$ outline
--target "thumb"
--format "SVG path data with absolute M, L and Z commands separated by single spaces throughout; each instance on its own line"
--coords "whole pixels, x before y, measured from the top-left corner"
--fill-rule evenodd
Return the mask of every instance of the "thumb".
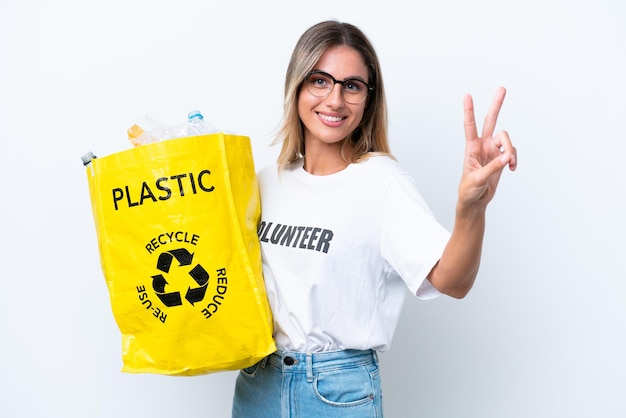
M 486 179 L 490 177 L 495 174 L 499 174 L 503 169 L 509 163 L 511 159 L 511 154 L 503 153 L 489 162 L 488 164 L 483 167 L 481 171 L 485 178 Z

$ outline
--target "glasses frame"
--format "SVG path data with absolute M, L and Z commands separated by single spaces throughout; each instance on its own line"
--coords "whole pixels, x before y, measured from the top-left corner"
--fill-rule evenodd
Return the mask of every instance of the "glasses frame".
M 337 80 L 330 74 L 323 71 L 317 70 L 313 70 L 308 73 L 304 79 L 304 83 L 307 83 L 308 79 L 313 75 L 318 74 L 330 78 L 333 82 L 332 86 L 328 89 L 326 94 L 320 96 L 312 92 L 308 85 L 306 87 L 308 92 L 312 95 L 316 97 L 327 97 L 331 93 L 334 88 L 335 84 L 340 83 L 342 86 L 346 83 L 357 81 L 364 84 L 367 88 L 365 96 L 359 101 L 354 103 L 347 100 L 345 95 L 342 89 L 342 96 L 344 100 L 348 103 L 353 104 L 359 104 L 366 100 L 370 92 L 374 91 L 375 87 L 358 78 L 350 78 L 342 80 Z

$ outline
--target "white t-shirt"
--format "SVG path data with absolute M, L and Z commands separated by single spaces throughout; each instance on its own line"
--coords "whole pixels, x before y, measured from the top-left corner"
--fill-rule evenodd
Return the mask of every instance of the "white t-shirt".
M 390 346 L 408 288 L 414 294 L 425 299 L 439 294 L 425 278 L 439 259 L 450 234 L 435 220 L 408 173 L 389 157 L 378 156 L 350 165 L 339 173 L 323 176 L 312 175 L 303 170 L 302 159 L 279 173 L 275 165 L 259 172 L 262 218 L 258 230 L 263 256 L 264 277 L 274 320 L 275 339 L 279 349 L 313 353 L 349 349 L 386 351 Z

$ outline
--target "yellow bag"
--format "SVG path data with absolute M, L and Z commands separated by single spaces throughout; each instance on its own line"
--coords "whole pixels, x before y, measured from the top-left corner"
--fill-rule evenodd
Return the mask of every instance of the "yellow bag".
M 152 143 L 93 160 L 86 167 L 99 247 L 101 264 L 108 287 L 113 314 L 122 335 L 123 372 L 142 372 L 174 375 L 195 375 L 249 367 L 276 349 L 272 336 L 272 320 L 263 282 L 260 249 L 256 228 L 260 213 L 260 204 L 249 137 L 219 133 Z

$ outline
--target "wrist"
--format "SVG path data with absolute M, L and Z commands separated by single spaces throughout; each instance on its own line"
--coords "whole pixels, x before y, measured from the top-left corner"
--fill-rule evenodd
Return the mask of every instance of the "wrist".
M 469 221 L 484 220 L 486 215 L 486 205 L 475 203 L 464 203 L 460 201 L 457 201 L 456 210 L 456 220 L 465 220 Z

